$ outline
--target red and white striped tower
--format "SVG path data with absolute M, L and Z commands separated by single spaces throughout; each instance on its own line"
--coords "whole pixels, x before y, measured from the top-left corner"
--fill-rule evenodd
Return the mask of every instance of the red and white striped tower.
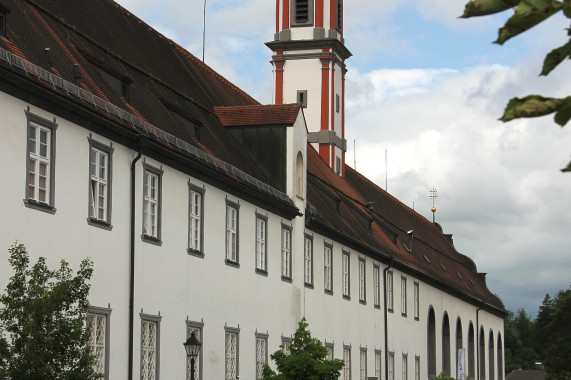
M 300 103 L 304 104 L 304 113 L 308 129 L 308 141 L 314 145 L 323 159 L 340 175 L 344 175 L 343 171 L 347 144 L 344 135 L 344 80 L 346 71 L 345 60 L 352 55 L 344 45 L 343 32 L 343 0 L 276 0 L 276 32 L 273 41 L 265 43 L 273 52 L 272 61 L 274 77 L 274 87 L 273 100 L 274 104 Z

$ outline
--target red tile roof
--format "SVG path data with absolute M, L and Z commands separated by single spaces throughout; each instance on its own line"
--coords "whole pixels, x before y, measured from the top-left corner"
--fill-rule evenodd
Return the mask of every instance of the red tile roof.
M 283 105 L 256 105 L 244 106 L 222 107 L 214 107 L 214 111 L 220 120 L 221 124 L 225 127 L 238 126 L 254 126 L 291 125 L 295 123 L 301 109 L 301 104 L 285 104 Z

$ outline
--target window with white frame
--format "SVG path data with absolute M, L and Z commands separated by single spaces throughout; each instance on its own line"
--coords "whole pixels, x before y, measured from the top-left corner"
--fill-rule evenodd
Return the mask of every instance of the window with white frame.
M 415 380 L 420 380 L 420 358 L 421 357 L 417 356 L 415 358 Z
M 141 313 L 141 365 L 140 370 L 141 376 L 141 380 L 157 380 L 159 377 L 159 370 L 160 330 L 160 316 L 145 315 Z
M 375 264 L 374 263 L 373 270 L 373 276 L 374 298 L 374 306 L 377 308 L 381 307 L 380 306 L 380 269 L 379 265 Z
M 408 356 L 404 354 L 403 353 L 402 360 L 402 380 L 408 380 Z
M 239 260 L 238 227 L 239 229 L 239 205 L 226 199 L 226 262 L 228 263 L 237 264 Z
M 388 362 L 388 380 L 394 380 L 394 353 L 389 353 Z
M 267 273 L 267 217 L 256 213 L 256 271 L 260 272 Z
M 375 350 L 375 377 L 379 380 L 381 379 L 381 374 L 382 352 L 379 350 Z
M 401 312 L 403 316 L 407 316 L 407 282 L 406 277 L 401 277 Z
M 290 337 L 283 337 L 282 335 L 282 346 L 281 344 L 282 351 L 285 355 L 289 355 L 290 354 L 290 350 L 293 339 Z
M 26 111 L 28 131 L 27 180 L 25 205 L 29 207 L 36 208 L 43 211 L 55 212 L 54 206 L 55 148 L 55 132 L 57 128 L 57 124 L 41 117 Z
M 329 360 L 333 360 L 334 358 L 334 345 L 333 343 L 325 342 L 325 344 L 324 344 L 327 351 L 326 359 Z
M 225 349 L 225 380 L 236 380 L 238 375 L 238 348 L 239 330 L 232 328 L 226 328 Z
M 417 321 L 419 318 L 419 284 L 418 282 L 414 282 L 414 317 Z
M 203 332 L 203 328 L 204 324 L 201 322 L 195 322 L 186 320 L 186 333 L 187 331 L 186 340 L 194 333 L 196 338 L 204 345 Z M 194 367 L 194 380 L 202 380 L 202 364 L 203 366 L 202 358 L 202 354 L 200 350 L 195 360 Z M 189 380 L 191 379 L 191 359 L 187 356 L 186 366 L 187 368 L 186 374 L 186 379 Z
M 91 307 L 89 311 L 87 320 L 89 328 L 89 345 L 91 349 L 91 354 L 95 357 L 94 367 L 94 371 L 105 379 L 109 379 L 109 320 L 111 309 L 107 308 Z
M 367 350 L 362 348 L 360 351 L 360 380 L 367 380 Z
M 268 334 L 262 334 L 256 333 L 256 379 L 262 379 L 263 368 L 264 364 L 267 364 L 267 346 Z
M 100 143 L 89 138 L 90 151 L 89 158 L 89 215 L 90 221 L 98 222 L 106 224 L 110 224 L 111 218 L 111 174 L 112 156 L 113 148 Z
M 349 346 L 344 346 L 343 353 L 343 359 L 344 363 L 343 372 L 343 379 L 346 380 L 350 380 L 351 378 L 351 347 Z
M 292 276 L 292 263 L 291 240 L 291 232 L 292 230 L 290 226 L 286 226 L 282 224 L 282 266 L 281 264 L 282 270 L 282 279 L 291 280 Z
M 313 237 L 308 235 L 305 236 L 304 247 L 304 282 L 306 285 L 313 286 Z
M 350 298 L 350 257 L 349 252 L 343 251 L 342 256 L 342 283 L 343 297 L 346 298 Z
M 328 244 L 325 244 L 324 249 L 324 288 L 326 292 L 332 294 L 333 292 L 333 263 L 332 250 L 332 246 Z
M 361 258 L 359 258 L 359 300 L 362 304 L 366 302 L 366 285 L 365 260 Z
M 203 240 L 204 232 L 203 234 L 204 218 L 203 214 L 204 206 L 204 188 L 199 187 L 194 185 L 189 182 L 189 220 L 188 243 L 188 253 L 196 253 L 200 254 L 203 253 Z
M 161 202 L 161 188 L 162 170 L 153 167 L 144 163 L 143 192 L 143 237 L 147 239 L 156 240 L 160 240 Z
M 393 311 L 393 275 L 392 271 L 387 271 L 386 283 L 387 303 L 387 307 L 388 311 Z

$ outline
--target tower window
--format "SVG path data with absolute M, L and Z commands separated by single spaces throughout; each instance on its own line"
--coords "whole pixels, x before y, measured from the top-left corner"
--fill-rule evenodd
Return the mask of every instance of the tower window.
M 342 29 L 342 0 L 336 0 L 337 21 L 337 27 L 336 25 L 337 30 L 341 31 Z
M 339 113 L 340 111 L 340 98 L 339 94 L 336 94 L 336 112 Z
M 307 108 L 307 90 L 298 90 L 297 93 L 297 103 L 299 103 L 301 104 L 303 108 Z
M 292 2 L 291 13 L 292 26 L 305 26 L 313 24 L 313 0 L 295 0 Z

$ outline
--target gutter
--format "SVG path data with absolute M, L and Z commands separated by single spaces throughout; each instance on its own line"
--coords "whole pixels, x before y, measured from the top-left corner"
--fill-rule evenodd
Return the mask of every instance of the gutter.
M 141 135 L 137 143 L 137 149 L 138 153 L 131 163 L 131 180 L 130 225 L 130 284 L 129 307 L 129 347 L 128 370 L 128 379 L 133 380 L 134 354 L 134 303 L 135 281 L 135 169 L 136 169 L 135 165 L 142 155 L 142 151 L 146 142 L 146 137 Z
M 392 267 L 394 262 L 394 258 L 392 256 L 387 267 L 383 270 L 384 288 L 385 286 L 384 297 L 384 324 L 385 346 L 385 380 L 389 380 L 388 369 L 388 360 L 389 356 L 388 349 L 388 320 L 387 297 L 387 293 L 386 289 L 387 279 L 387 271 Z M 394 367 L 393 370 L 394 372 Z

